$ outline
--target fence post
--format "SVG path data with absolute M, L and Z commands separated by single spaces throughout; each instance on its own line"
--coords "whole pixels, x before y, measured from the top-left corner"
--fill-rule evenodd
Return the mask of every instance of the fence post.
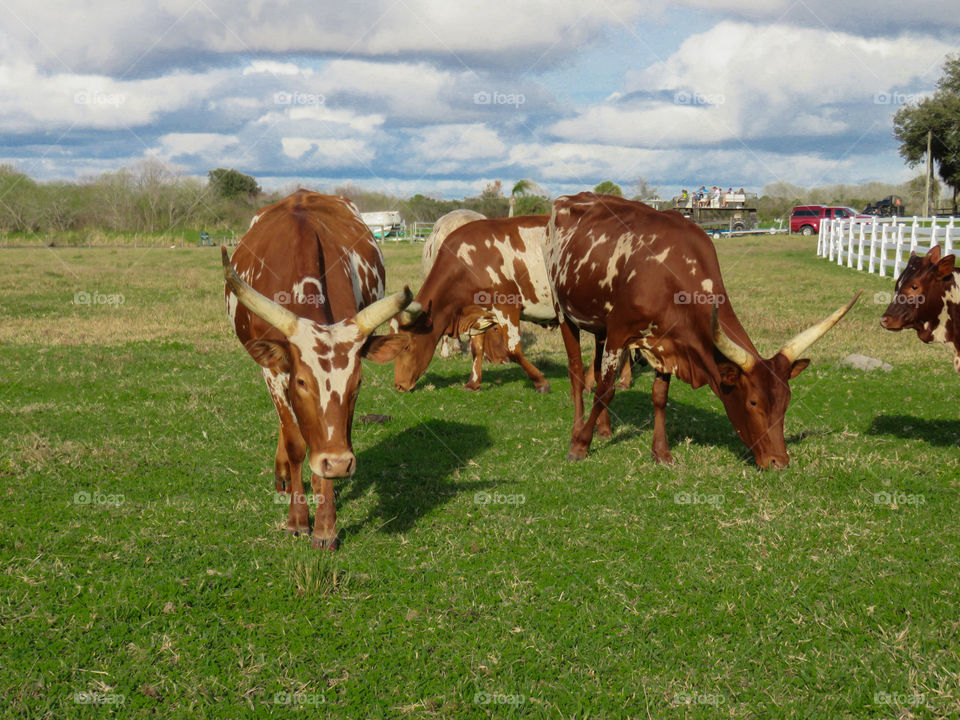
M 877 236 L 877 221 L 875 217 L 871 224 L 871 231 L 870 248 L 868 273 L 873 274 L 875 267 L 875 252 Z
M 845 235 L 842 218 L 835 220 L 837 231 L 837 243 L 838 247 L 837 258 L 837 265 L 842 267 L 843 261 L 843 254 Z
M 937 244 L 936 239 L 936 218 L 935 216 L 931 218 L 931 227 L 930 244 L 930 248 Z
M 825 226 L 821 223 L 818 231 L 818 235 L 817 256 L 823 257 L 824 253 L 823 252 L 824 244 Z
M 853 268 L 853 255 L 854 233 L 854 225 L 855 221 L 853 217 L 849 219 L 848 240 L 848 245 L 847 268 Z
M 861 221 L 859 224 L 859 241 L 857 257 L 857 271 L 863 271 L 863 249 L 865 237 L 865 224 Z
M 880 277 L 885 277 L 886 261 L 887 228 L 888 224 L 883 224 L 882 226 L 880 247 L 879 272 Z
M 897 233 L 896 249 L 894 265 L 894 276 L 899 278 L 900 271 L 902 264 L 902 255 L 904 236 L 904 228 L 903 224 L 896 225 Z
M 953 254 L 952 233 L 954 218 L 951 217 L 945 229 L 944 246 L 943 251 L 945 255 Z
M 911 228 L 911 254 L 916 253 L 917 249 L 918 218 L 917 216 L 913 216 Z

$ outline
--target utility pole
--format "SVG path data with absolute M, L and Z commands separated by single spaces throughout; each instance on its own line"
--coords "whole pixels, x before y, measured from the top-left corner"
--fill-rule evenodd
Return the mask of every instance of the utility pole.
M 932 134 L 932 130 L 928 130 L 926 158 L 925 198 L 924 211 L 924 217 L 930 217 L 930 200 L 931 178 L 931 156 Z

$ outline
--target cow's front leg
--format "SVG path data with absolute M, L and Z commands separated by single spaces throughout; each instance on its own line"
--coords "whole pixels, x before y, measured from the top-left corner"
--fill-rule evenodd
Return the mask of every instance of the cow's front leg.
M 568 359 L 568 371 L 571 387 L 571 397 L 574 407 L 574 415 L 573 432 L 575 435 L 583 420 L 584 407 L 583 403 L 584 373 L 580 340 L 580 329 L 563 317 L 559 323 L 561 333 Z M 567 458 L 572 460 L 583 459 L 573 455 L 572 450 Z
M 609 410 L 604 406 L 597 419 L 596 433 L 598 437 L 605 438 L 609 438 L 613 436 Z M 605 341 L 598 335 L 592 366 L 594 377 L 599 377 L 602 372 L 601 362 L 603 358 Z
M 467 390 L 479 390 L 482 379 L 482 365 L 484 354 L 484 340 L 486 333 L 480 333 L 470 338 L 470 342 L 472 357 L 472 363 L 470 379 L 463 387 Z
M 287 458 L 287 471 L 289 475 L 285 483 L 289 501 L 288 519 L 286 530 L 287 534 L 296 535 L 306 535 L 310 534 L 309 519 L 309 514 L 302 476 L 302 464 L 306 454 L 306 444 L 297 427 L 284 424 L 281 431 L 281 438 Z
M 572 435 L 569 458 L 574 459 L 582 459 L 586 457 L 594 433 L 594 429 L 598 420 L 604 413 L 608 413 L 608 406 L 615 393 L 615 383 L 619 367 L 620 348 L 616 345 L 608 345 L 602 352 L 599 372 L 597 372 L 598 381 L 594 396 L 594 401 L 590 416 L 581 428 Z M 609 415 L 607 415 L 607 422 L 609 428 Z M 598 343 L 598 354 L 600 348 Z
M 311 541 L 314 548 L 325 550 L 336 550 L 339 545 L 336 527 L 336 512 L 334 488 L 334 480 L 330 478 L 322 478 L 314 474 L 311 478 L 317 502 L 314 525 Z
M 665 426 L 665 410 L 667 402 L 671 374 L 656 371 L 652 393 L 652 398 L 654 409 L 654 433 L 652 449 L 653 456 L 656 461 L 663 464 L 672 464 L 673 460 L 666 435 Z

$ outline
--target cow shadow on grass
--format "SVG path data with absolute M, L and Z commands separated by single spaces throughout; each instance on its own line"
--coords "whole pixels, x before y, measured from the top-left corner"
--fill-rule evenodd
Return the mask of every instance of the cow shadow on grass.
M 906 439 L 921 440 L 931 445 L 940 446 L 960 446 L 960 420 L 952 419 L 926 419 L 908 415 L 896 414 L 875 416 L 866 434 L 878 436 L 883 435 L 890 435 Z
M 532 382 L 520 366 L 514 363 L 492 364 L 484 362 L 481 389 L 514 383 L 524 384 L 532 390 Z M 454 386 L 462 386 L 468 382 L 470 374 L 470 367 L 466 366 L 462 369 L 438 367 L 432 363 L 416 384 L 415 389 L 428 384 L 438 389 Z M 569 378 L 567 363 L 544 358 L 529 359 L 543 374 L 552 386 Z M 639 376 L 646 372 L 653 374 L 647 365 L 633 364 L 633 382 L 636 383 Z M 591 359 L 588 355 L 584 360 L 585 368 Z
M 725 448 L 745 462 L 754 463 L 753 455 L 738 437 L 730 421 L 721 408 L 714 411 L 670 399 L 667 407 L 665 422 L 667 437 L 671 447 L 678 445 L 686 438 L 698 445 Z M 614 437 L 604 442 L 613 445 L 626 442 L 636 442 L 639 437 L 645 434 L 652 434 L 654 418 L 652 403 L 649 392 L 635 390 L 619 391 L 614 397 L 610 407 Z M 589 413 L 592 403 L 592 397 L 584 396 L 585 412 Z
M 372 487 L 377 495 L 376 505 L 367 517 L 344 527 L 343 531 L 349 535 L 369 525 L 375 525 L 381 532 L 400 533 L 410 530 L 420 518 L 462 493 L 472 493 L 498 485 L 497 481 L 457 479 L 451 477 L 470 463 L 473 458 L 491 446 L 492 442 L 487 429 L 483 426 L 439 419 L 429 419 L 397 434 L 384 437 L 377 444 L 358 453 L 356 474 L 350 482 L 344 485 L 337 498 L 338 508 L 362 498 Z

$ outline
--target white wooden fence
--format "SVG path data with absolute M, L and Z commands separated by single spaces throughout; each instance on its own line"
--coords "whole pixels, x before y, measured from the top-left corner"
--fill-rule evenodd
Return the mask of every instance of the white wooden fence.
M 955 217 L 924 219 L 915 217 L 911 218 L 834 219 L 821 221 L 817 250 L 818 255 L 838 264 L 886 277 L 888 268 L 892 270 L 892 277 L 898 277 L 912 251 L 923 255 L 934 245 L 939 245 L 945 254 L 952 254 L 954 247 L 954 236 L 958 231 Z

